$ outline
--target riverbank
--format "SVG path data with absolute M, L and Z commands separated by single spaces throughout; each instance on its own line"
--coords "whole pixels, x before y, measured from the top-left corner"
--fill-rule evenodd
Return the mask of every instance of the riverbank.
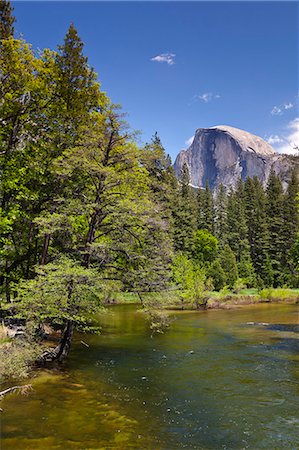
M 237 293 L 228 290 L 217 292 L 211 292 L 204 309 L 229 309 L 253 304 L 264 303 L 288 303 L 290 304 L 299 302 L 299 289 L 268 288 L 259 291 L 256 289 L 244 289 Z M 110 300 L 108 304 L 131 304 L 144 302 L 144 304 L 153 308 L 158 308 L 168 310 L 191 310 L 202 309 L 204 305 L 198 309 L 194 304 L 182 299 L 183 291 L 173 290 L 160 292 L 142 293 L 141 298 L 138 293 L 128 292 L 124 292 L 116 293 Z

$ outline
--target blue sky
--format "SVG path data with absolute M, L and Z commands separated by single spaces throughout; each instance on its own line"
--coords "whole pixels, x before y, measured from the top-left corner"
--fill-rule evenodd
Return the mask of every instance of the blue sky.
M 62 41 L 70 22 L 74 22 L 85 45 L 85 53 L 98 74 L 103 89 L 115 103 L 121 103 L 131 127 L 140 131 L 142 141 L 147 141 L 157 130 L 166 149 L 174 159 L 197 128 L 224 124 L 244 129 L 267 139 L 280 151 L 290 151 L 298 136 L 298 3 L 294 2 L 62 2 L 20 2 L 13 2 L 17 33 L 21 33 L 36 48 L 55 48 Z

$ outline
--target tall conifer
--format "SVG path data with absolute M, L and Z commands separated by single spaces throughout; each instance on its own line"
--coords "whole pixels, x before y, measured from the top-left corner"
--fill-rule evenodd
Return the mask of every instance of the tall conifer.
M 12 14 L 13 9 L 10 2 L 6 0 L 0 0 L 0 40 L 4 39 L 8 39 L 9 37 L 14 35 L 14 27 L 13 25 L 15 21 L 15 17 Z
M 284 197 L 282 183 L 272 168 L 269 177 L 266 190 L 266 209 L 268 225 L 269 241 L 269 254 L 273 270 L 274 282 L 275 288 L 278 284 L 279 278 L 282 272 L 282 264 L 284 256 L 283 256 L 286 250 L 286 246 L 283 235 L 284 219 Z

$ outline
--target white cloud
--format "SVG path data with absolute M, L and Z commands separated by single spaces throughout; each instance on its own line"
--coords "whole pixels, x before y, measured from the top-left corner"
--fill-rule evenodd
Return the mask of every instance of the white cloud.
M 271 112 L 271 115 L 282 115 L 283 113 L 282 109 L 280 107 L 274 106 Z
M 209 92 L 205 93 L 195 96 L 200 100 L 206 103 L 207 103 L 213 100 L 214 99 L 219 99 L 220 97 L 220 95 L 218 94 L 216 94 Z
M 284 141 L 280 136 L 276 135 L 271 135 L 267 140 L 267 141 L 270 145 L 274 145 L 283 143 Z
M 175 57 L 176 55 L 172 53 L 165 53 L 161 54 L 151 58 L 151 61 L 162 63 L 168 63 L 166 64 L 171 65 L 175 64 Z
M 289 101 L 290 102 L 286 102 L 278 106 L 274 106 L 271 112 L 271 115 L 279 115 L 279 116 L 284 114 L 284 112 L 293 108 L 294 108 L 294 104 L 293 103 Z
M 294 104 L 290 102 L 288 103 L 286 103 L 283 105 L 285 110 L 292 109 L 294 106 Z
M 194 139 L 194 135 L 192 136 L 188 139 L 185 141 L 185 145 L 188 147 L 192 144 Z
M 279 153 L 290 154 L 297 154 L 299 146 L 299 117 L 297 117 L 288 124 L 286 128 L 286 133 L 280 136 L 274 135 L 276 136 L 270 136 L 268 140 L 269 144 L 273 145 Z

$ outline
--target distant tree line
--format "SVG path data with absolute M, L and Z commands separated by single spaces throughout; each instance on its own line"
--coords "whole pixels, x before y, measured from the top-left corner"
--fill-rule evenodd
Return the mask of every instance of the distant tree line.
M 215 288 L 220 289 L 225 285 L 232 287 L 237 280 L 241 279 L 246 286 L 260 288 L 272 286 L 276 287 L 280 286 L 297 287 L 299 282 L 298 273 L 299 256 L 298 251 L 298 232 L 299 226 L 298 203 L 298 177 L 294 169 L 285 191 L 279 177 L 272 169 L 265 187 L 257 177 L 249 178 L 244 182 L 240 179 L 234 188 L 228 189 L 220 184 L 213 193 L 207 184 L 205 188 L 196 190 L 190 186 L 188 169 L 186 163 L 182 169 L 179 184 L 180 195 L 174 215 L 176 219 L 174 229 L 174 244 L 176 252 L 181 252 L 203 265 L 207 274 L 211 277 Z

